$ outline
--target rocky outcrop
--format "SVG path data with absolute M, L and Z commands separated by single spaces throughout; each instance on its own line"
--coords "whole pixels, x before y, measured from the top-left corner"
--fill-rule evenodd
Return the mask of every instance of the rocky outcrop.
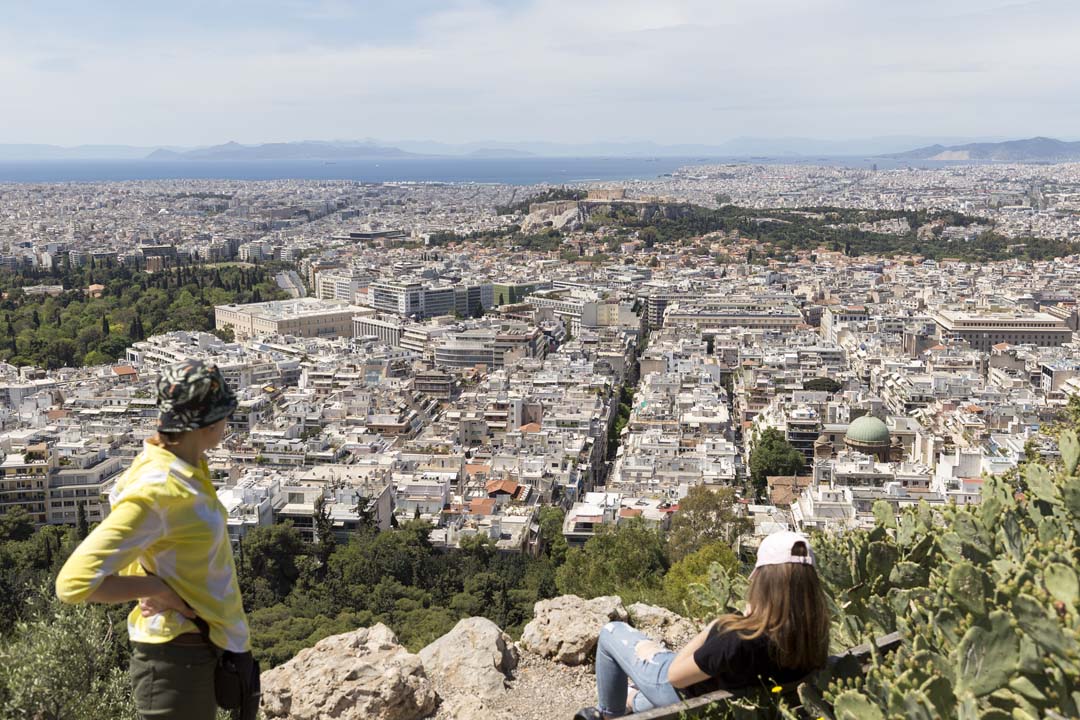
M 638 603 L 633 603 L 628 609 L 631 624 L 636 628 L 651 638 L 664 643 L 669 649 L 677 650 L 687 643 L 699 631 L 695 623 L 665 608 Z
M 567 232 L 580 229 L 588 219 L 587 215 L 577 203 L 572 201 L 561 201 L 563 202 L 542 203 L 534 205 L 532 210 L 523 220 L 521 224 L 522 231 L 526 233 L 541 231 L 548 227 Z
M 526 626 L 518 645 L 488 618 L 476 617 L 460 620 L 451 631 L 413 655 L 400 645 L 391 629 L 381 624 L 324 639 L 286 663 L 263 674 L 263 716 L 269 720 L 421 720 L 545 720 L 556 717 L 570 717 L 576 709 L 595 702 L 595 677 L 589 663 L 604 625 L 612 621 L 627 621 L 647 635 L 676 651 L 697 632 L 696 623 L 664 608 L 637 603 L 626 608 L 615 595 L 588 600 L 569 595 L 535 603 L 533 620 Z
M 585 663 L 594 650 L 600 632 L 604 625 L 611 621 L 627 621 L 628 615 L 618 596 L 607 596 L 586 600 L 574 595 L 567 595 L 537 602 L 534 607 L 534 619 L 525 626 L 520 643 L 524 649 L 567 665 L 577 665 Z
M 440 696 L 446 697 L 452 694 L 468 695 L 474 700 L 492 699 L 504 693 L 507 681 L 518 662 L 518 655 L 510 637 L 491 621 L 480 616 L 462 620 L 448 633 L 418 652 L 425 671 L 435 684 Z
M 403 648 L 392 631 L 381 623 L 372 627 L 326 638 L 282 665 L 262 674 L 262 710 L 266 718 L 287 718 L 291 720 L 418 720 L 434 711 L 437 700 L 432 684 L 426 675 L 420 658 Z

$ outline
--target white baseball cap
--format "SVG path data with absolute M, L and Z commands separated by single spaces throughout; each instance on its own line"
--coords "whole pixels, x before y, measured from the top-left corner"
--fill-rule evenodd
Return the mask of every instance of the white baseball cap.
M 777 565 L 790 563 L 811 565 L 815 565 L 814 554 L 808 538 L 801 533 L 789 531 L 780 531 L 768 535 L 761 543 L 758 550 L 755 568 L 771 565 Z M 807 555 L 796 555 L 791 552 L 797 543 L 803 543 L 807 551 Z

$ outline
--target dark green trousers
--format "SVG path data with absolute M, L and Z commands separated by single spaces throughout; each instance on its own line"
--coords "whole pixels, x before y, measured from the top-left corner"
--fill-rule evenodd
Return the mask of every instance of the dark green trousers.
M 132 643 L 130 669 L 135 705 L 141 720 L 214 720 L 216 713 L 214 686 L 214 674 L 217 658 L 215 651 L 208 645 L 189 645 Z

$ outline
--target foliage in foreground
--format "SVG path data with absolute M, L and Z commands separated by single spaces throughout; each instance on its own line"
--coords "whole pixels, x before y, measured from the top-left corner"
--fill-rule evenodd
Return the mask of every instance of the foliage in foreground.
M 1064 717 L 1080 716 L 1080 534 L 1080 443 L 1074 430 L 1060 434 L 1061 466 L 1055 470 L 1029 463 L 1021 476 L 986 478 L 981 505 L 934 510 L 924 503 L 905 510 L 897 521 L 891 508 L 881 501 L 874 507 L 877 524 L 872 531 L 816 538 L 817 563 L 829 597 L 833 600 L 833 652 L 837 652 L 888 632 L 901 631 L 904 642 L 900 649 L 884 657 L 874 657 L 867 675 L 842 665 L 798 689 L 804 714 L 839 720 L 926 719 L 949 717 L 962 720 L 1046 717 L 1049 711 Z M 697 588 L 701 602 L 719 612 L 741 606 L 747 579 L 717 566 L 710 586 Z M 785 717 L 798 717 L 792 708 L 779 709 Z
M 130 683 L 117 658 L 126 648 L 126 638 L 117 636 L 116 621 L 126 612 L 118 608 L 106 609 L 100 606 L 64 606 L 52 597 L 49 588 L 43 588 L 39 594 L 43 600 L 30 619 L 18 622 L 12 637 L 0 645 L 0 718 L 40 718 L 44 720 L 135 720 L 135 713 L 130 700 Z

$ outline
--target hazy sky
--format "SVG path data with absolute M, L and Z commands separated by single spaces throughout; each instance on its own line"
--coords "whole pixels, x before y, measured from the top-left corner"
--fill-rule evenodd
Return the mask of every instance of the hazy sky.
M 1080 2 L 1074 0 L 562 0 L 278 0 L 4 0 L 0 26 L 0 143 L 54 143 L 199 144 L 314 139 L 550 140 L 563 142 L 624 139 L 708 144 L 740 136 L 864 137 L 899 134 L 973 136 L 1080 136 Z

